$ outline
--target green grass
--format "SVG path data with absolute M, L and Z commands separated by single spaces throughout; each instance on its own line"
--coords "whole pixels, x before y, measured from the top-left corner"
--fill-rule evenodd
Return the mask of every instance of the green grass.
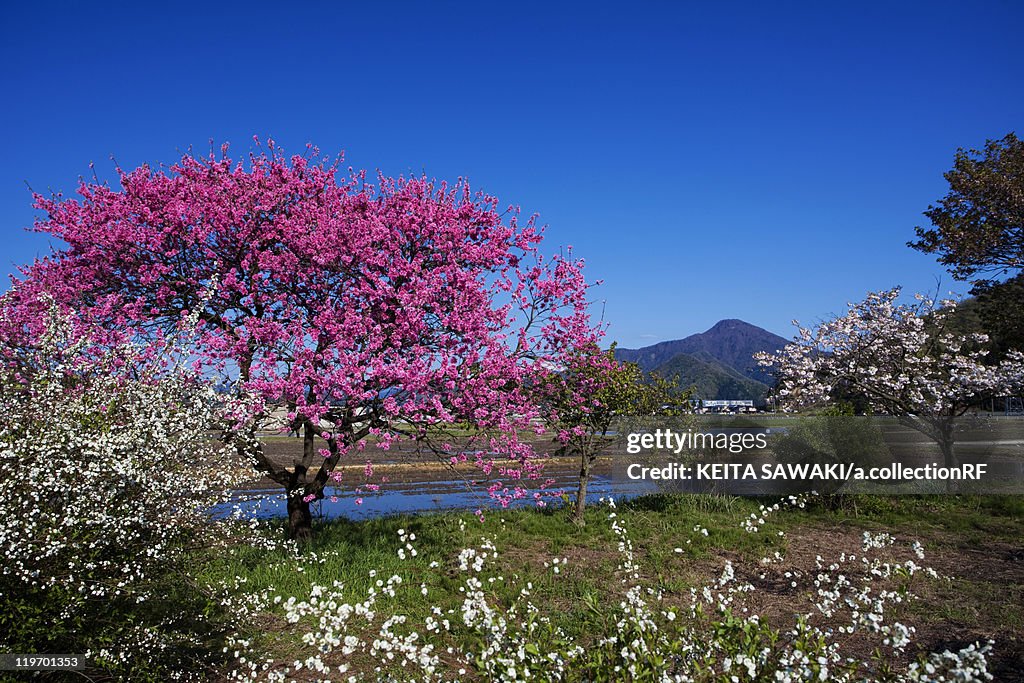
M 813 506 L 805 511 L 794 512 L 786 516 L 785 525 L 797 525 L 816 520 L 827 520 L 832 523 L 872 530 L 895 530 L 902 536 L 955 535 L 960 541 L 971 542 L 995 539 L 1013 539 L 1019 535 L 1024 521 L 1024 496 L 968 496 L 924 495 L 892 496 L 853 495 L 836 497 Z
M 459 549 L 478 546 L 481 537 L 492 538 L 499 552 L 497 573 L 510 580 L 488 586 L 489 593 L 500 602 L 511 604 L 523 584 L 534 584 L 533 601 L 543 605 L 569 634 L 584 636 L 600 616 L 602 605 L 621 600 L 621 586 L 615 575 L 621 557 L 607 517 L 610 510 L 594 505 L 587 511 L 585 527 L 572 524 L 565 509 L 490 510 L 481 523 L 473 514 L 452 512 L 395 516 L 356 522 L 341 520 L 321 523 L 299 558 L 284 550 L 270 551 L 238 546 L 209 558 L 196 569 L 200 580 L 211 584 L 230 583 L 243 579 L 246 591 L 306 599 L 310 584 L 344 583 L 344 599 L 353 603 L 364 599 L 376 580 L 398 574 L 415 586 L 425 582 L 431 591 L 424 597 L 417 591 L 403 592 L 401 611 L 420 624 L 434 606 L 457 613 L 464 596 L 459 590 L 465 579 L 454 562 Z M 726 559 L 747 567 L 777 551 L 787 552 L 791 537 L 816 533 L 824 547 L 808 549 L 829 556 L 829 534 L 884 530 L 903 539 L 921 539 L 927 551 L 943 553 L 954 563 L 965 548 L 1019 546 L 1024 533 L 1024 497 L 962 496 L 849 497 L 817 500 L 805 509 L 776 512 L 759 534 L 744 532 L 741 521 L 770 501 L 707 495 L 654 495 L 621 504 L 615 514 L 625 524 L 645 578 L 680 599 L 718 573 Z M 933 591 L 911 612 L 932 626 L 952 625 L 970 631 L 1020 639 L 1024 634 L 1023 581 L 1006 585 L 1006 577 L 986 577 L 982 571 Z M 276 658 L 286 659 L 301 651 L 300 631 L 284 624 L 281 609 L 272 607 L 257 642 Z M 399 558 L 399 528 L 416 534 L 417 557 Z M 554 557 L 567 557 L 568 567 L 557 578 L 544 563 Z M 695 524 L 708 530 L 707 536 L 693 531 Z M 984 564 L 984 555 L 970 560 Z

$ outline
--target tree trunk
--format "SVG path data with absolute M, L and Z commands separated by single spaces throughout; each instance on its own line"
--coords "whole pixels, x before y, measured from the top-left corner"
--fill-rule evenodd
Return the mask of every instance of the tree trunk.
M 954 431 L 955 426 L 953 418 L 949 418 L 938 425 L 938 436 L 937 440 L 946 467 L 954 467 L 957 463 L 954 451 L 955 432 Z
M 305 492 L 301 487 L 289 491 L 287 497 L 288 527 L 288 537 L 300 541 L 309 541 L 312 537 L 312 516 L 309 502 L 305 500 Z
M 581 468 L 579 476 L 578 490 L 572 517 L 573 522 L 579 526 L 585 526 L 584 511 L 589 480 L 591 462 L 586 452 L 581 454 Z
M 945 434 L 943 438 L 940 442 L 940 449 L 943 455 L 944 463 L 945 467 L 955 467 L 957 463 L 954 451 L 954 442 L 951 435 L 947 436 Z
M 938 442 L 942 454 L 945 467 L 951 468 L 957 465 L 956 457 L 954 451 L 954 433 L 952 419 L 950 421 L 942 425 Z M 953 479 L 947 479 L 945 486 L 947 493 L 952 493 L 955 485 Z
M 315 425 L 307 419 L 303 427 L 303 457 L 302 462 L 296 462 L 287 490 L 288 534 L 289 538 L 301 541 L 311 540 L 313 534 L 309 495 L 306 490 L 305 482 L 308 465 L 312 460 L 315 448 Z

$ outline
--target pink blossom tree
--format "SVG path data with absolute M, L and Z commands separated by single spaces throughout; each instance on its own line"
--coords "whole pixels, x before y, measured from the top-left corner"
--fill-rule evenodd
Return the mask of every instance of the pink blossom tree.
M 572 521 L 579 526 L 585 525 L 584 514 L 588 488 L 595 462 L 615 441 L 613 431 L 621 430 L 630 418 L 681 414 L 689 409 L 688 401 L 693 391 L 679 389 L 677 377 L 671 381 L 655 375 L 646 375 L 638 365 L 615 360 L 615 344 L 603 351 L 595 344 L 579 346 L 567 357 L 563 366 L 551 369 L 538 388 L 538 401 L 545 421 L 553 430 L 563 452 L 578 457 L 580 461 L 577 491 L 571 514 Z
M 199 318 L 193 353 L 198 368 L 230 376 L 236 393 L 257 397 L 253 411 L 266 422 L 274 409 L 286 411 L 288 427 L 303 434 L 303 456 L 289 463 L 274 462 L 250 432 L 234 434 L 241 450 L 267 475 L 287 490 L 290 535 L 307 538 L 311 532 L 310 502 L 322 498 L 339 462 L 373 436 L 383 449 L 399 438 L 426 439 L 433 426 L 455 422 L 470 423 L 489 434 L 488 452 L 512 458 L 515 466 L 498 468 L 492 455 L 474 455 L 478 467 L 506 475 L 487 489 L 503 504 L 526 495 L 522 480 L 537 474 L 530 447 L 517 437 L 537 413 L 529 390 L 541 372 L 580 344 L 595 343 L 601 332 L 590 322 L 583 264 L 568 251 L 547 258 L 539 251 L 543 231 L 532 218 L 520 223 L 515 207 L 501 211 L 496 197 L 473 191 L 463 179 L 451 185 L 417 177 L 368 180 L 365 172 L 342 172 L 311 147 L 307 155 L 287 157 L 271 142 L 244 162 L 230 159 L 226 145 L 205 157 L 188 154 L 169 168 L 116 169 L 120 187 L 81 181 L 75 198 L 34 196 L 41 215 L 34 228 L 67 244 L 25 270 L 9 303 L 22 311 L 21 325 L 32 326 L 34 299 L 43 291 L 106 331 L 139 339 L 158 339 L 175 329 L 185 315 Z
M 954 441 L 956 419 L 994 395 L 1008 392 L 1024 384 L 1024 354 L 1015 350 L 999 364 L 986 365 L 985 334 L 958 335 L 947 328 L 956 307 L 954 300 L 937 303 L 918 294 L 916 305 L 898 304 L 900 288 L 869 294 L 863 302 L 849 305 L 848 313 L 821 324 L 816 329 L 800 328 L 796 339 L 777 354 L 761 353 L 754 355 L 761 366 L 773 368 L 779 378 L 775 395 L 788 407 L 808 406 L 829 401 L 838 392 L 862 396 L 874 410 L 903 418 L 904 422 L 938 442 L 947 467 L 955 464 Z

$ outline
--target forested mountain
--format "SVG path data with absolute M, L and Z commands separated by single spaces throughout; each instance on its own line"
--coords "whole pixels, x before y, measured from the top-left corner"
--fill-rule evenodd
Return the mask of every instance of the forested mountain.
M 758 368 L 752 357 L 758 351 L 776 352 L 787 343 L 786 339 L 754 325 L 735 319 L 726 319 L 719 322 L 705 332 L 689 336 L 683 339 L 663 342 L 639 349 L 616 349 L 616 359 L 637 363 L 644 370 L 651 371 L 664 365 L 682 353 L 692 356 L 706 365 L 709 358 L 749 380 L 764 384 L 772 381 L 771 376 Z M 681 360 L 678 366 L 690 365 L 695 371 L 708 372 L 712 370 L 686 360 Z
M 749 399 L 761 404 L 769 387 L 765 384 L 746 377 L 735 369 L 727 366 L 703 351 L 692 354 L 681 353 L 653 369 L 654 373 L 666 378 L 671 379 L 678 376 L 680 387 L 695 387 L 694 397 L 705 399 Z

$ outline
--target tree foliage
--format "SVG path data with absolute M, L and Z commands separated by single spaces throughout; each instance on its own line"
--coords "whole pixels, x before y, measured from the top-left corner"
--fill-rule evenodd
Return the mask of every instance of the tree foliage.
M 1001 140 L 988 140 L 983 150 L 957 150 L 953 168 L 945 174 L 950 190 L 936 205 L 930 205 L 925 214 L 932 222 L 933 228 L 916 228 L 917 240 L 908 245 L 925 253 L 937 254 L 941 263 L 949 268 L 955 278 L 967 280 L 981 274 L 1004 274 L 1024 268 L 1024 142 L 1011 133 Z
M 947 464 L 953 464 L 954 420 L 988 398 L 1024 386 L 1024 353 L 1012 352 L 997 365 L 986 365 L 985 334 L 956 334 L 945 326 L 957 308 L 954 301 L 935 302 L 919 295 L 917 305 L 898 304 L 899 288 L 886 291 L 869 294 L 863 302 L 850 305 L 847 314 L 823 323 L 815 329 L 799 328 L 799 335 L 778 354 L 757 354 L 760 365 L 774 368 L 779 378 L 776 394 L 785 405 L 796 407 L 828 402 L 840 394 L 862 396 L 872 410 L 907 418 L 907 423 L 934 439 L 941 446 Z
M 572 517 L 579 524 L 583 523 L 587 490 L 593 463 L 611 443 L 609 433 L 617 422 L 630 417 L 680 413 L 686 410 L 691 392 L 680 390 L 676 382 L 667 380 L 657 375 L 646 375 L 637 364 L 617 361 L 615 357 L 615 345 L 604 352 L 595 344 L 577 348 L 567 359 L 566 366 L 551 370 L 540 385 L 539 403 L 543 408 L 545 417 L 565 451 L 580 457 L 579 484 Z
M 159 339 L 189 314 L 198 317 L 199 331 L 193 350 L 197 368 L 226 374 L 240 394 L 261 396 L 256 412 L 267 419 L 276 407 L 287 414 L 287 427 L 304 433 L 303 456 L 291 462 L 272 461 L 254 438 L 238 440 L 259 469 L 288 490 L 292 535 L 308 536 L 311 522 L 309 503 L 322 497 L 338 463 L 371 436 L 385 449 L 395 438 L 425 439 L 432 425 L 462 421 L 490 431 L 492 439 L 483 453 L 502 453 L 519 463 L 508 469 L 510 483 L 492 482 L 490 492 L 505 502 L 526 495 L 521 482 L 536 474 L 529 449 L 516 436 L 536 413 L 526 389 L 543 370 L 581 343 L 594 343 L 601 335 L 589 322 L 583 264 L 568 251 L 548 258 L 539 251 L 543 231 L 532 218 L 521 223 L 513 206 L 501 211 L 496 197 L 473 191 L 464 180 L 450 185 L 421 178 L 378 178 L 374 185 L 362 171 L 340 175 L 337 165 L 315 155 L 286 157 L 273 143 L 244 162 L 231 160 L 226 146 L 204 158 L 188 154 L 168 169 L 118 170 L 119 188 L 82 181 L 76 199 L 36 196 L 36 205 L 43 213 L 35 228 L 68 244 L 26 270 L 18 288 L 22 323 L 33 325 L 32 297 L 43 290 L 106 330 L 148 340 Z M 490 473 L 494 459 L 481 453 L 476 463 Z
M 1003 358 L 1012 350 L 1024 350 L 1024 272 L 1002 282 L 987 281 L 976 284 L 971 293 L 973 297 L 972 301 L 982 329 L 989 337 L 994 358 Z

